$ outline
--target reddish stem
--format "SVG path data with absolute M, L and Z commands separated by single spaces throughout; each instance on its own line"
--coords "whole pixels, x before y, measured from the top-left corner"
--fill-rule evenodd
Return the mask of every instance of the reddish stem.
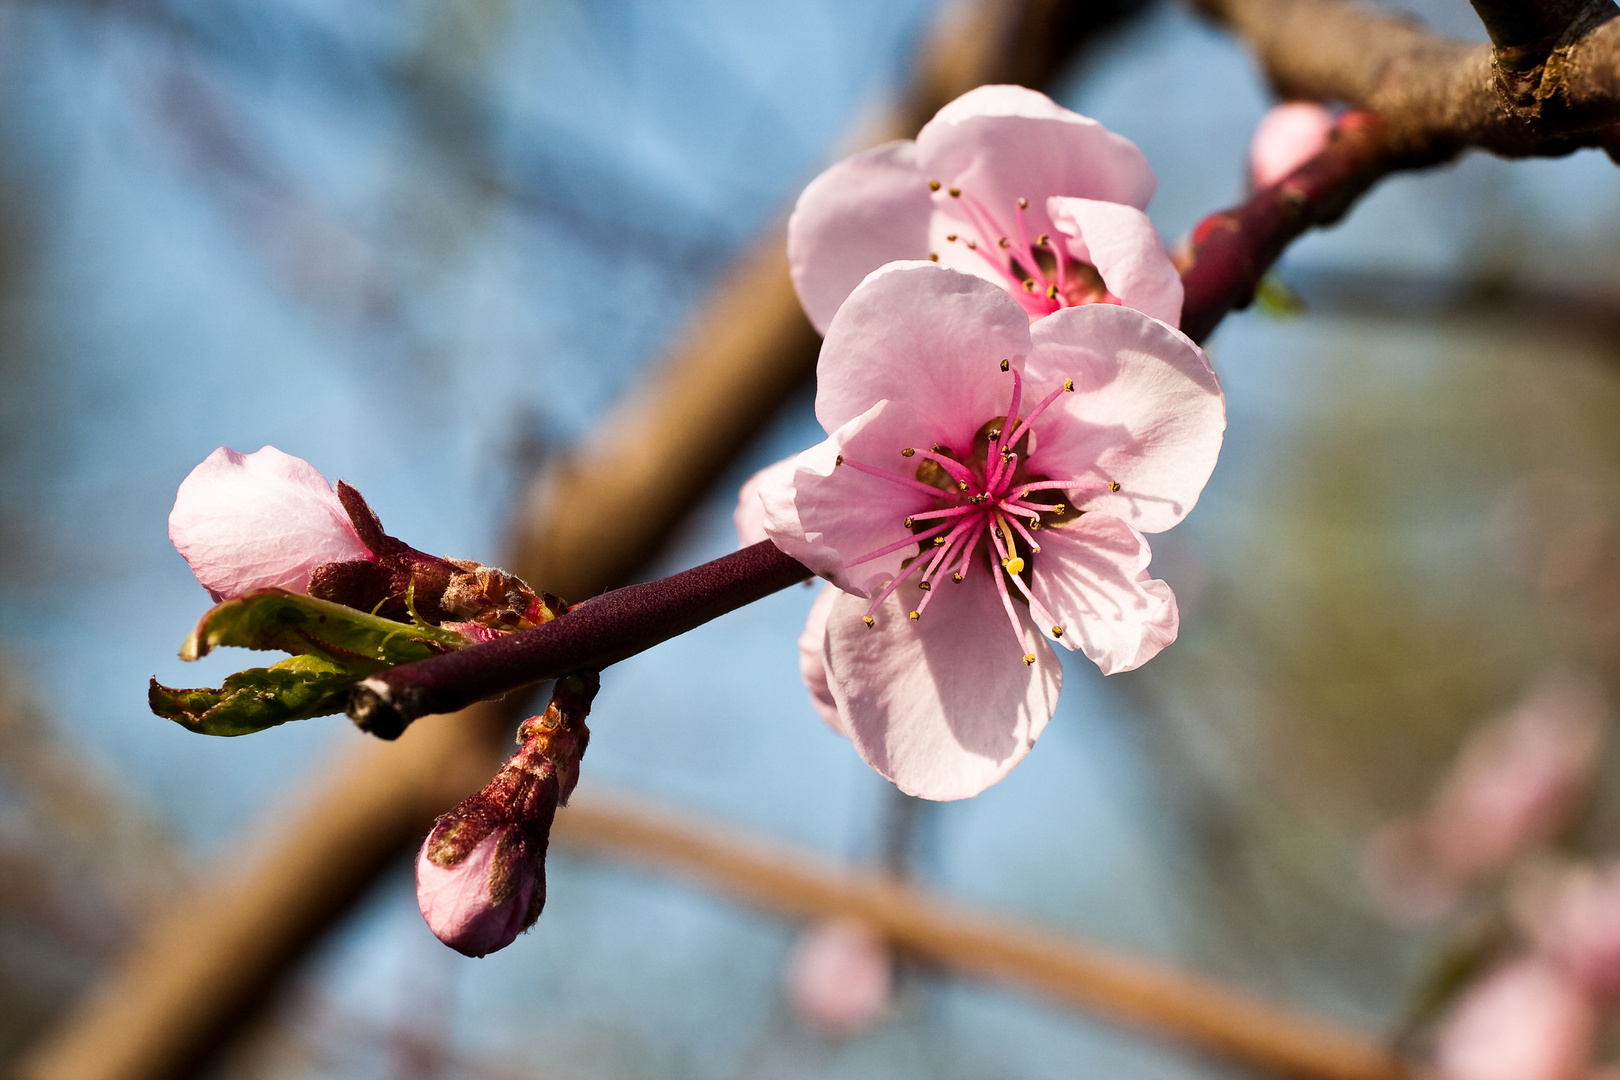
M 453 711 L 479 700 L 497 697 L 516 688 L 579 670 L 603 668 L 809 577 L 810 571 L 766 540 L 721 558 L 664 579 L 613 590 L 577 606 L 544 625 L 422 661 L 397 667 L 362 681 L 351 693 L 347 711 L 361 728 L 385 739 L 395 738 L 415 717 Z

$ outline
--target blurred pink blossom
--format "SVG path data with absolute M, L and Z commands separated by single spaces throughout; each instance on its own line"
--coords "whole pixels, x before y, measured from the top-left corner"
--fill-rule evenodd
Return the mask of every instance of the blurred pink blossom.
M 1596 1007 L 1581 987 L 1557 967 L 1534 957 L 1509 961 L 1471 989 L 1441 1027 L 1436 1044 L 1435 1064 L 1445 1080 L 1577 1080 L 1584 1075 L 1593 1052 L 1597 1021 Z
M 1107 674 L 1140 666 L 1175 638 L 1176 604 L 1167 584 L 1149 577 L 1146 533 L 1169 529 L 1190 511 L 1214 465 L 1224 427 L 1223 394 L 1204 354 L 1179 332 L 1132 309 L 1101 305 L 1067 308 L 1032 324 L 1007 294 L 985 280 L 930 263 L 893 263 L 862 282 L 833 319 L 818 364 L 817 416 L 830 437 L 816 447 L 760 473 L 742 492 L 764 508 L 764 530 L 773 542 L 838 587 L 829 605 L 822 655 L 829 692 L 844 728 L 867 763 L 908 793 L 937 800 L 970 797 L 1001 778 L 1025 755 L 1053 712 L 1062 672 L 1046 638 L 1083 652 Z M 739 524 L 757 520 L 758 508 L 739 506 Z M 805 643 L 807 678 L 815 674 L 813 643 Z
M 1506 867 L 1513 860 L 1547 844 L 1569 825 L 1589 794 L 1602 750 L 1609 705 L 1599 685 L 1565 675 L 1545 679 L 1513 712 L 1478 729 L 1467 740 L 1424 814 L 1387 825 L 1369 847 L 1368 876 L 1373 897 L 1387 914 L 1403 921 L 1419 921 L 1447 912 L 1471 883 Z
M 1157 181 L 1137 147 L 1095 121 L 1063 108 L 1041 93 L 1018 86 L 982 86 L 945 105 L 913 141 L 892 142 L 849 157 L 822 173 L 802 193 L 789 224 L 788 250 L 795 288 L 812 323 L 824 333 L 841 304 L 867 275 L 890 261 L 931 259 L 990 281 L 1013 296 L 1033 320 L 1065 307 L 1098 302 L 1126 304 L 1174 325 L 1180 320 L 1182 283 L 1144 209 Z
M 1266 188 L 1282 180 L 1327 146 L 1334 123 L 1332 114 L 1320 104 L 1297 101 L 1280 104 L 1271 108 L 1257 125 L 1249 149 L 1250 182 L 1257 188 Z
M 196 467 L 180 485 L 169 519 L 169 538 L 202 584 L 218 602 L 266 586 L 307 593 L 312 570 L 325 563 L 376 559 L 361 540 L 330 483 L 308 462 L 269 446 L 247 456 L 221 446 Z
M 1612 1001 L 1620 999 L 1620 863 L 1600 869 L 1585 864 L 1567 868 L 1519 893 L 1516 915 L 1541 954 L 1558 964 L 1592 993 Z
M 802 937 L 793 954 L 786 975 L 786 993 L 795 1012 L 803 1022 L 827 1036 L 849 1037 L 871 1026 L 888 1010 L 892 989 L 892 960 L 883 942 L 865 923 L 851 919 L 834 919 L 815 926 Z

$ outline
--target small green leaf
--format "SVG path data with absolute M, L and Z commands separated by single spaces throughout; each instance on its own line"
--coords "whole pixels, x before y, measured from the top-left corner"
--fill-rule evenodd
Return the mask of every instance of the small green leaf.
M 1306 306 L 1303 300 L 1293 289 L 1289 287 L 1277 273 L 1273 272 L 1265 275 L 1257 287 L 1255 301 L 1261 313 L 1274 318 L 1287 318 L 1305 314 Z
M 464 646 L 467 642 L 457 633 L 434 626 L 401 623 L 327 601 L 278 589 L 261 589 L 221 603 L 205 614 L 179 652 L 182 659 L 195 660 L 220 644 L 324 657 L 364 676 L 389 667 L 420 660 Z
M 222 689 L 171 689 L 152 680 L 149 687 L 149 705 L 155 714 L 172 719 L 193 732 L 216 736 L 234 736 L 248 734 L 294 720 L 341 712 L 345 707 L 349 688 L 363 676 L 341 664 L 315 655 L 290 657 L 267 668 L 251 669 L 228 676 Z

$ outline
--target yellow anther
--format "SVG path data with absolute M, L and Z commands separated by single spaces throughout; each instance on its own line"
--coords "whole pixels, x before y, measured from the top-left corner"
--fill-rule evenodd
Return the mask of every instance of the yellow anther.
M 953 572 L 952 578 L 954 582 L 960 583 L 963 579 L 963 575 L 959 572 Z
M 1000 439 L 1001 433 L 1001 429 L 991 429 L 988 433 L 988 438 L 992 440 Z
M 1013 557 L 1006 562 L 1005 566 L 1008 572 L 1013 575 L 1018 575 L 1024 570 L 1025 566 L 1024 560 L 1020 557 Z
M 931 583 L 927 581 L 919 581 L 919 588 L 923 591 L 931 591 Z
M 1067 392 L 1073 392 L 1074 388 L 1074 383 L 1072 378 L 1066 379 L 1063 385 L 1063 389 Z
M 1051 634 L 1056 638 L 1062 638 L 1064 631 L 1062 627 L 1057 625 L 1051 627 Z
M 1026 198 L 1020 197 L 1017 201 L 1018 209 L 1028 209 L 1029 203 Z
M 929 256 L 929 260 L 935 262 L 939 262 L 939 254 L 930 252 Z
M 1036 661 L 1036 656 L 1032 653 L 1026 653 L 1022 658 L 1024 663 L 1028 666 L 1033 666 Z
M 902 457 L 910 458 L 916 453 L 915 448 L 907 447 L 900 451 Z
M 992 530 L 997 538 L 1005 540 L 1005 534 L 1001 528 L 998 526 Z M 1003 564 L 1005 565 L 1005 560 Z
M 1066 504 L 1054 504 L 1053 509 L 1054 515 L 1061 516 L 1066 512 Z
M 1049 285 L 1045 292 L 1046 297 L 1050 300 L 1055 300 L 1058 295 L 1058 291 L 1056 285 Z
M 1010 247 L 1010 242 L 1007 237 L 1001 237 L 997 239 L 998 246 L 1004 249 Z
M 977 245 L 975 240 L 970 239 L 964 242 L 969 250 L 976 250 Z
M 908 528 L 908 529 L 912 527 L 914 523 L 913 517 L 909 516 L 904 519 L 904 527 Z
M 1000 370 L 1007 373 L 1010 369 L 1010 359 L 1003 359 L 1000 363 Z
M 1009 560 L 1004 557 L 1001 561 L 1001 565 L 1004 569 L 1009 565 Z
M 1042 233 L 1036 238 L 1035 246 L 1040 247 L 1045 247 L 1049 245 L 1050 239 L 1048 234 Z
M 1023 282 L 1023 286 L 1027 292 L 1034 293 L 1036 286 L 1035 282 L 1031 279 L 1025 279 Z
M 960 197 L 961 193 L 961 189 L 957 187 L 951 187 L 948 191 L 948 193 L 951 197 L 956 198 Z
M 1116 481 L 1110 481 L 1109 486 L 1109 490 L 1112 492 L 1117 492 L 1121 490 L 1121 485 Z
M 928 183 L 931 191 L 938 191 L 941 187 L 941 183 L 937 180 L 930 180 Z
M 917 610 L 912 610 L 909 615 L 909 619 L 915 621 L 920 618 L 920 614 Z
M 963 490 L 967 490 L 969 485 L 965 482 L 959 481 L 959 489 Z
M 931 451 L 935 453 L 940 453 L 942 448 L 939 444 L 936 443 L 931 445 Z
M 863 621 L 867 627 L 872 628 L 875 624 L 875 619 L 869 615 L 867 616 L 863 616 Z
M 1030 519 L 1027 526 L 1033 531 L 1041 528 L 1041 523 L 1040 518 L 1036 517 Z
M 835 466 L 841 466 L 844 462 L 844 458 L 842 454 L 835 456 Z
M 942 546 L 947 542 L 945 537 L 941 535 L 933 538 L 933 544 L 937 547 Z
M 955 242 L 957 239 L 957 234 L 947 234 L 945 238 L 948 242 Z

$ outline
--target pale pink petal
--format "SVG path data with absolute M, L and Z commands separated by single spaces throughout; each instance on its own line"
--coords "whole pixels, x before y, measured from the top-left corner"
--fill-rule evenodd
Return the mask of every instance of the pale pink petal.
M 933 509 L 936 497 L 915 486 L 916 460 L 900 456 L 901 448 L 927 445 L 932 436 L 909 406 L 883 400 L 838 429 L 831 437 L 795 458 L 795 470 L 789 484 L 769 483 L 761 487 L 768 536 L 782 550 L 844 590 L 864 596 L 899 574 L 902 562 L 917 553 L 914 544 L 863 562 L 864 556 L 908 537 L 911 532 L 903 523 L 908 515 Z M 891 480 L 838 462 L 839 457 L 883 471 Z
M 898 595 L 889 597 L 876 614 L 875 627 L 863 624 L 867 601 L 841 593 L 836 596 L 827 626 L 828 681 L 857 751 L 868 764 L 907 793 L 927 799 L 948 800 L 971 797 L 1004 777 L 1027 753 L 1053 713 L 1062 679 L 1062 665 L 1045 641 L 1026 626 L 1017 642 L 985 565 L 972 567 L 963 583 L 942 582 L 922 619 L 911 621 Z M 1020 658 L 1023 651 L 1036 655 L 1031 667 Z
M 1179 612 L 1170 586 L 1148 574 L 1151 552 L 1145 538 L 1120 520 L 1100 513 L 1086 513 L 1075 522 L 1036 533 L 1042 548 L 1034 557 L 1033 594 L 1064 630 L 1058 641 L 1069 649 L 1081 651 L 1107 675 L 1137 668 L 1177 638 Z
M 941 181 L 941 189 L 932 196 L 937 209 L 945 215 L 967 221 L 961 202 L 949 196 L 950 188 L 958 188 L 986 207 L 1010 230 L 1018 198 L 1030 201 L 1025 220 L 1031 237 L 1054 231 L 1046 209 L 1046 198 L 1055 195 L 1098 199 L 1145 208 L 1157 185 L 1151 169 L 1135 145 L 1095 121 L 1058 106 L 1043 94 L 1018 86 L 982 86 L 949 103 L 918 133 L 916 162 L 926 179 Z
M 1504 965 L 1471 990 L 1439 1031 L 1435 1063 L 1446 1080 L 1575 1080 L 1583 1075 L 1591 1059 L 1596 1029 L 1595 1007 L 1587 995 L 1556 968 L 1537 959 L 1521 959 Z
M 1252 138 L 1249 151 L 1250 180 L 1256 188 L 1268 187 L 1282 180 L 1327 146 L 1334 123 L 1332 114 L 1321 105 L 1310 102 L 1289 102 L 1272 107 L 1259 122 Z
M 1031 344 L 1028 317 L 1013 298 L 984 280 L 927 262 L 892 263 L 869 276 L 848 298 L 830 324 L 818 361 L 816 415 L 830 433 L 885 399 L 909 404 L 929 427 L 925 438 L 948 444 L 970 438 L 981 424 L 1005 410 L 1011 383 L 999 367 L 1003 360 L 1020 369 Z
M 258 588 L 275 587 L 297 592 L 306 591 L 312 569 L 325 562 L 373 559 L 351 524 L 331 485 L 311 464 L 268 446 L 247 456 L 221 446 L 193 470 L 180 485 L 169 519 L 169 537 L 203 586 L 218 599 L 234 597 Z
M 1528 923 L 1527 930 L 1545 955 L 1556 959 L 1566 971 L 1573 973 L 1585 987 L 1612 1000 L 1620 996 L 1620 864 L 1600 869 L 1582 865 L 1562 873 L 1538 894 L 1519 904 L 1521 921 Z
M 1035 343 L 1025 370 L 1030 383 L 1039 393 L 1072 377 L 1076 392 L 1064 394 L 1033 425 L 1036 440 L 1027 463 L 1031 472 L 1058 479 L 1085 478 L 1095 483 L 1117 482 L 1121 491 L 1077 498 L 1082 508 L 1121 518 L 1139 531 L 1151 533 L 1171 528 L 1191 510 L 1216 464 L 1225 425 L 1224 396 L 1205 354 L 1181 332 L 1134 310 L 1106 304 L 1093 304 L 1058 311 L 1030 327 Z
M 818 175 L 801 194 L 788 224 L 788 256 L 795 289 L 812 324 L 823 334 L 843 301 L 870 272 L 891 261 L 926 259 L 929 253 L 927 233 L 933 206 L 925 177 L 916 169 L 914 141 L 891 142 L 851 156 Z
M 838 734 L 848 736 L 844 724 L 839 714 L 828 683 L 825 655 L 828 618 L 839 590 L 829 585 L 823 585 L 813 603 L 804 628 L 798 640 L 800 673 L 814 707 L 828 727 Z
M 1048 200 L 1048 209 L 1057 231 L 1070 237 L 1067 246 L 1072 257 L 1095 266 L 1109 292 L 1124 305 L 1174 326 L 1179 326 L 1183 297 L 1182 279 L 1165 250 L 1157 231 L 1143 211 L 1125 204 L 1088 199 L 1054 196 Z
M 452 867 L 440 867 L 429 858 L 425 841 L 417 862 L 417 895 L 420 911 L 432 931 L 441 941 L 468 956 L 482 956 L 507 946 L 519 935 L 539 881 L 520 865 L 517 871 L 522 876 L 512 895 L 499 905 L 491 902 L 491 872 L 502 829 L 495 830 Z
M 806 933 L 794 951 L 786 976 L 786 993 L 798 1016 L 808 1025 L 828 1036 L 849 1037 L 871 1026 L 888 1009 L 892 988 L 892 960 L 882 940 L 865 923 L 848 918 L 825 921 Z
M 790 486 L 796 466 L 796 456 L 776 462 L 751 476 L 740 489 L 737 507 L 734 512 L 734 525 L 738 538 L 739 547 L 747 547 L 768 538 L 766 524 L 767 514 L 763 497 L 767 491 L 778 492 L 785 486 Z

